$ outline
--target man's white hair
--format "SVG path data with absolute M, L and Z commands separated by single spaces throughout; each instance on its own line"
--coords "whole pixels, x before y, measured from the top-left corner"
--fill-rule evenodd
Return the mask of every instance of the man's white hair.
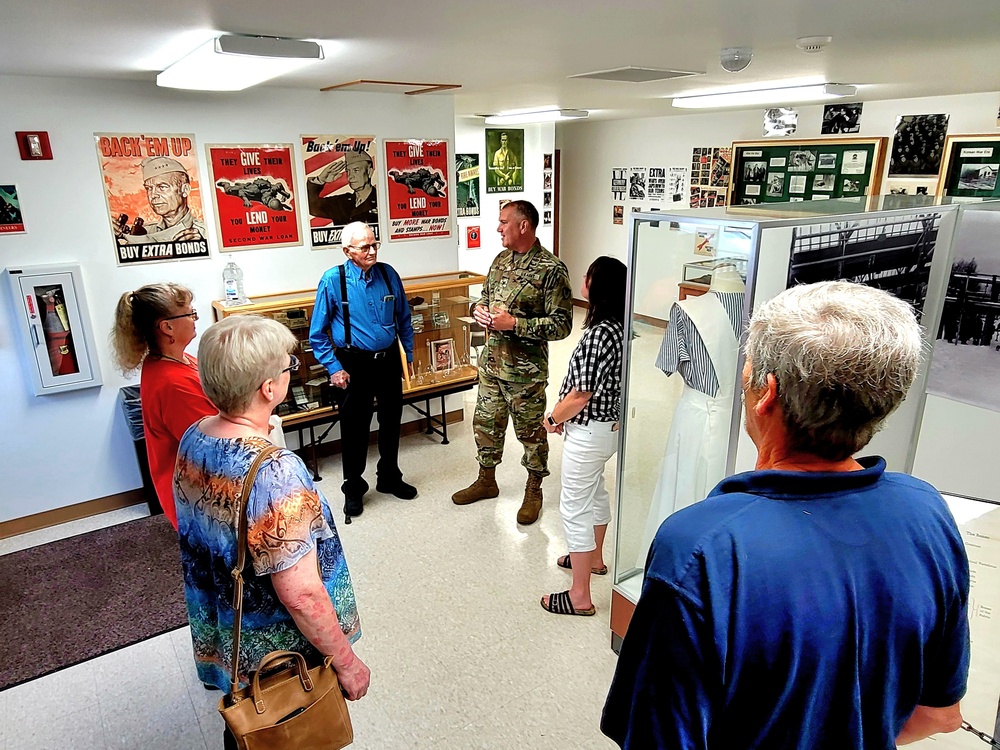
M 923 347 L 922 333 L 911 306 L 885 291 L 859 284 L 834 281 L 792 287 L 761 306 L 751 319 L 745 351 L 751 366 L 750 386 L 756 391 L 765 386 L 768 373 L 775 375 L 778 395 L 793 448 L 832 460 L 843 460 L 864 447 L 881 427 L 886 417 L 902 402 L 918 371 Z
M 357 221 L 348 224 L 343 228 L 341 236 L 341 242 L 343 246 L 353 245 L 359 238 L 363 238 L 370 229 L 370 228 L 365 222 Z

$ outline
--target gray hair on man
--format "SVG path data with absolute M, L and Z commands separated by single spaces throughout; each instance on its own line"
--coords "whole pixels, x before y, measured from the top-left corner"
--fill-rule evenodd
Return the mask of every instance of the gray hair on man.
M 298 341 L 288 328 L 274 320 L 254 315 L 234 315 L 212 325 L 201 337 L 198 349 L 198 368 L 203 390 L 210 400 L 223 413 L 238 415 L 245 413 L 253 401 L 254 394 L 267 379 L 277 379 L 288 364 L 288 355 L 297 347 Z
M 365 236 L 370 227 L 365 222 L 357 221 L 345 225 L 341 234 L 341 243 L 343 247 L 353 246 L 355 241 Z
M 792 287 L 765 303 L 751 318 L 745 352 L 751 367 L 750 387 L 757 391 L 766 385 L 768 373 L 775 375 L 779 400 L 792 448 L 831 460 L 845 460 L 867 445 L 891 412 L 902 402 L 918 371 L 923 347 L 922 333 L 911 306 L 885 291 L 859 284 L 834 281 Z

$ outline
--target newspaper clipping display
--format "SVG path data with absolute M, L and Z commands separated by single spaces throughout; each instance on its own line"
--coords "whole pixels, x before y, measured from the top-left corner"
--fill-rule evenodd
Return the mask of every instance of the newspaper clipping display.
M 118 266 L 209 257 L 194 134 L 152 134 L 94 133 Z
M 216 221 L 221 251 L 243 249 L 283 247 L 301 244 L 294 179 L 293 144 L 243 145 L 210 145 L 206 146 L 212 182 L 215 190 Z
M 628 189 L 627 173 L 627 169 L 622 167 L 612 169 L 612 175 L 611 186 L 612 196 L 614 200 L 624 200 Z
M 447 140 L 434 140 L 411 139 L 385 141 L 385 155 L 389 240 L 420 239 L 450 235 L 450 223 L 447 175 L 450 169 Z
M 313 250 L 341 245 L 341 231 L 349 223 L 360 221 L 370 225 L 376 239 L 380 239 L 375 138 L 369 135 L 302 135 L 301 141 L 310 219 L 310 237 Z
M 480 179 L 479 154 L 456 154 L 456 204 L 458 217 L 475 217 L 480 215 L 479 187 Z
M 659 202 L 663 201 L 665 197 L 667 180 L 666 175 L 666 169 L 661 167 L 650 167 L 648 171 L 647 194 L 648 200 L 655 202 Z
M 24 233 L 25 229 L 16 186 L 12 184 L 0 184 L 0 234 Z

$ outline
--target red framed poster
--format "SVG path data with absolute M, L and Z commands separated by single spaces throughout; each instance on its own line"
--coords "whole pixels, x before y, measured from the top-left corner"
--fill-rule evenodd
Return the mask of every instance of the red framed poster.
M 215 198 L 216 222 L 221 251 L 226 252 L 244 249 L 283 247 L 302 245 L 294 180 L 293 144 L 230 145 L 210 144 L 206 147 Z
M 389 240 L 403 240 L 450 236 L 449 173 L 448 143 L 444 140 L 385 140 L 385 155 Z

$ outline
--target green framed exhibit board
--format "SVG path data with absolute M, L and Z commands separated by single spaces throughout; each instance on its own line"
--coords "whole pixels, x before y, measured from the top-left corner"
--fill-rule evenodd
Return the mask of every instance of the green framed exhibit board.
M 743 141 L 734 142 L 732 148 L 732 174 L 728 199 L 729 206 L 792 202 L 879 195 L 888 141 L 886 137 L 873 138 L 855 138 Z
M 1000 198 L 1000 186 L 997 178 L 1000 167 L 1000 135 L 981 134 L 947 136 L 944 157 L 938 179 L 937 197 L 990 198 Z

